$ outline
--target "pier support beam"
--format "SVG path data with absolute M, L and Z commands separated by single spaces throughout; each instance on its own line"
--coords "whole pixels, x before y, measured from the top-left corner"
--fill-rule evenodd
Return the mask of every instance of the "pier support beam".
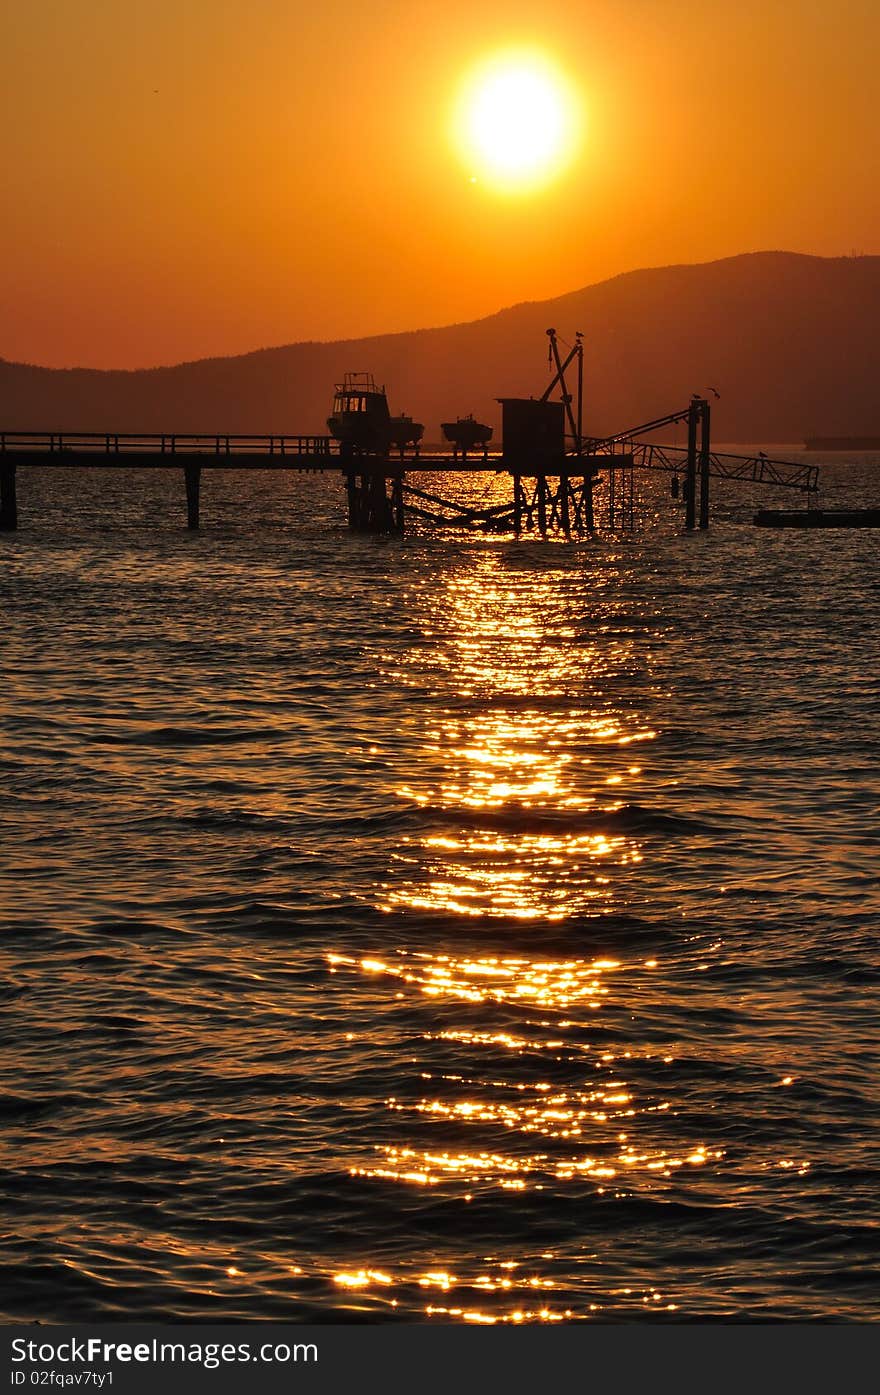
M 583 509 L 587 529 L 591 535 L 594 533 L 595 525 L 593 493 L 593 489 L 598 480 L 598 471 L 595 466 L 591 466 L 588 473 L 583 477 L 582 488 Z
M 562 475 L 559 481 L 560 510 L 562 530 L 566 539 L 570 539 L 571 535 L 570 504 L 570 484 L 568 475 Z
M 403 471 L 387 476 L 384 466 L 373 470 L 350 470 L 346 472 L 346 487 L 348 502 L 348 524 L 352 531 L 375 534 L 404 534 Z
M 698 399 L 693 399 L 688 410 L 688 434 L 687 457 L 684 483 L 685 529 L 693 532 L 696 522 L 696 481 L 697 459 L 697 432 L 700 412 Z
M 199 528 L 200 495 L 200 488 L 201 466 L 196 464 L 189 464 L 184 468 L 187 508 L 187 525 L 189 530 L 195 530 Z
M 523 530 L 536 528 L 543 537 L 558 528 L 568 540 L 576 533 L 580 536 L 594 533 L 593 489 L 594 479 L 592 472 L 575 479 L 563 471 L 558 477 L 540 474 L 529 478 L 513 474 L 513 499 L 510 507 L 495 508 L 489 511 L 498 524 L 503 520 L 518 536 Z M 609 483 L 614 481 L 614 471 L 609 471 Z
M 396 534 L 403 535 L 404 531 L 403 473 L 401 472 L 391 478 L 391 511 L 393 530 Z
M 710 403 L 705 399 L 700 401 L 700 441 L 699 446 L 700 492 L 699 526 L 702 531 L 709 528 L 710 477 Z
M 357 528 L 358 500 L 358 494 L 355 474 L 351 471 L 346 471 L 344 478 L 347 498 L 348 520 L 348 528 L 354 532 Z
M 542 537 L 546 537 L 547 531 L 547 499 L 548 491 L 546 477 L 540 474 L 537 478 L 537 503 L 539 530 Z
M 14 531 L 17 527 L 16 467 L 14 463 L 0 462 L 0 530 Z

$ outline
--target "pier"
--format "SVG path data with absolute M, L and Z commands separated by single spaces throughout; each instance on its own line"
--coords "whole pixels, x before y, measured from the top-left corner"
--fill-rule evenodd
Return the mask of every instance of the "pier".
M 685 530 L 710 527 L 710 481 L 715 478 L 771 485 L 812 493 L 818 487 L 818 467 L 800 462 L 772 460 L 764 455 L 742 456 L 714 452 L 700 429 L 705 404 L 699 402 L 663 420 L 662 425 L 684 420 L 688 425 L 688 447 L 677 447 L 641 439 L 651 423 L 608 439 L 584 441 L 581 452 L 566 454 L 555 462 L 531 462 L 520 452 L 492 451 L 465 457 L 441 450 L 383 457 L 346 457 L 330 436 L 266 436 L 0 432 L 0 530 L 13 530 L 18 526 L 17 474 L 20 469 L 121 469 L 178 470 L 183 480 L 187 527 L 198 529 L 204 472 L 227 469 L 336 473 L 345 483 L 349 526 L 353 532 L 404 533 L 407 515 L 437 527 L 463 527 L 569 536 L 589 535 L 598 525 L 616 531 L 635 527 L 635 477 L 638 470 L 661 471 L 681 482 Z M 411 475 L 445 475 L 455 472 L 506 474 L 510 482 L 510 502 L 485 508 L 467 506 L 412 482 Z M 594 496 L 601 487 L 605 503 L 602 518 L 595 517 Z
M 0 529 L 10 531 L 18 527 L 17 471 L 27 468 L 60 468 L 177 470 L 183 478 L 187 528 L 199 528 L 203 472 L 221 469 L 336 473 L 345 483 L 348 527 L 354 532 L 403 535 L 408 516 L 436 528 L 464 528 L 570 537 L 592 536 L 598 528 L 631 532 L 636 526 L 636 473 L 659 470 L 671 476 L 671 496 L 682 498 L 685 531 L 709 528 L 711 479 L 717 478 L 804 491 L 812 499 L 818 486 L 819 468 L 802 461 L 772 459 L 761 452 L 745 456 L 715 452 L 712 447 L 710 402 L 696 394 L 683 409 L 604 438 L 585 435 L 582 428 L 583 354 L 581 334 L 564 361 L 558 351 L 555 330 L 548 330 L 553 377 L 540 398 L 502 398 L 502 449 L 480 449 L 355 451 L 328 435 L 159 434 L 0 431 Z M 463 504 L 411 477 L 454 472 L 503 474 L 509 481 L 508 501 L 489 505 Z M 679 426 L 686 432 L 686 446 L 669 445 L 650 436 Z M 569 391 L 565 372 L 576 364 L 576 392 Z

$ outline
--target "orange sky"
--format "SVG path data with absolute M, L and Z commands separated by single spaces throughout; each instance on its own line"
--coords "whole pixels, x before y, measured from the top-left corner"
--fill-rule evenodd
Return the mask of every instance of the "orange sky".
M 4 214 L 0 224 L 0 356 L 52 365 L 143 366 L 312 338 L 328 339 L 470 319 L 520 300 L 553 296 L 627 269 L 774 248 L 821 253 L 880 252 L 876 78 L 880 9 L 875 0 L 563 0 L 544 6 L 521 0 L 326 0 L 313 10 L 293 0 L 23 0 L 4 6 L 0 35 L 3 56 Z M 560 66 L 577 89 L 586 115 L 586 135 L 575 162 L 553 184 L 531 193 L 502 194 L 471 178 L 449 136 L 452 108 L 462 77 L 473 64 L 513 43 L 532 47 Z

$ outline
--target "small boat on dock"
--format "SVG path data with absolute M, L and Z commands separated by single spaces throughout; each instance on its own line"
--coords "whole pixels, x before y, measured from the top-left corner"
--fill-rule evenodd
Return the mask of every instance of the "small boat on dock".
M 452 422 L 442 422 L 441 427 L 445 440 L 453 444 L 456 456 L 460 451 L 463 455 L 481 445 L 485 456 L 489 441 L 492 439 L 493 429 L 489 426 L 478 421 L 471 414 Z
M 356 454 L 383 455 L 387 453 L 391 443 L 391 420 L 385 388 L 378 386 L 370 373 L 364 372 L 345 373 L 343 383 L 336 383 L 332 412 L 327 421 L 330 434 L 340 442 L 343 455 Z
M 385 387 L 377 384 L 371 374 L 366 372 L 345 373 L 343 383 L 336 383 L 332 411 L 327 420 L 329 432 L 340 443 L 342 456 L 366 455 L 386 457 L 393 446 L 402 453 L 410 445 L 417 451 L 424 432 L 424 425 L 406 414 L 391 417 Z
M 408 445 L 412 445 L 417 453 L 424 433 L 424 425 L 404 414 L 390 418 L 390 444 L 403 451 Z

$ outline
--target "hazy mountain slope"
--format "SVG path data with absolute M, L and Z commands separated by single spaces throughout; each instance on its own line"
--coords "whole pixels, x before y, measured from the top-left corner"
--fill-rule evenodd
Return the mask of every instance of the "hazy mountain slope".
M 690 393 L 716 386 L 722 397 L 715 405 L 715 439 L 798 441 L 805 432 L 880 432 L 880 335 L 880 257 L 827 259 L 777 252 L 744 255 L 708 264 L 641 270 L 544 302 L 522 304 L 470 324 L 337 343 L 303 343 L 239 356 L 142 371 L 52 370 L 0 361 L 0 427 L 7 429 L 66 429 L 252 432 L 323 432 L 333 383 L 346 369 L 370 369 L 388 388 L 392 411 L 407 411 L 427 424 L 426 439 L 439 438 L 439 420 L 472 411 L 482 419 L 497 422 L 496 396 L 540 394 L 547 379 L 545 329 L 553 324 L 567 340 L 580 328 L 585 334 L 586 429 L 600 434 L 685 405 Z

